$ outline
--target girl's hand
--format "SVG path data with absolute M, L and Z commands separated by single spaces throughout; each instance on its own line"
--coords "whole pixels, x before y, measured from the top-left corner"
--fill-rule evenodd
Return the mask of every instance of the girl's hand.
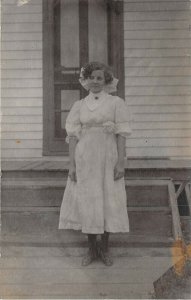
M 71 180 L 71 181 L 76 182 L 77 182 L 76 172 L 76 168 L 75 165 L 70 165 L 69 170 L 69 174 L 68 175 Z
M 114 179 L 115 181 L 122 178 L 123 176 L 124 178 L 124 161 L 118 161 L 114 169 Z

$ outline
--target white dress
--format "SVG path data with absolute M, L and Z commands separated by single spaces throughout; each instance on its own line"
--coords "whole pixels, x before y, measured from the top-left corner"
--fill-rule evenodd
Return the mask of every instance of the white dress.
M 66 129 L 68 136 L 76 136 L 78 140 L 75 152 L 77 182 L 73 182 L 68 178 L 61 207 L 59 225 L 59 229 L 69 229 L 80 230 L 84 233 L 95 234 L 101 234 L 105 231 L 110 232 L 129 232 L 129 225 L 124 178 L 114 181 L 114 168 L 118 160 L 118 156 L 116 138 L 116 133 L 126 137 L 131 134 L 131 130 L 129 126 L 129 115 L 128 108 L 125 103 L 121 98 L 101 92 L 98 100 L 93 99 L 95 95 L 91 93 L 85 98 L 79 101 L 75 102 L 66 120 Z

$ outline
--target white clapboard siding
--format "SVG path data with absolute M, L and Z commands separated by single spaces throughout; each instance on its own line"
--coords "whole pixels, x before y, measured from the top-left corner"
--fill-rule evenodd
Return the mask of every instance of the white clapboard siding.
M 172 130 L 179 129 L 191 129 L 191 124 L 190 120 L 184 121 L 179 121 L 179 118 L 178 121 L 164 121 L 166 122 L 156 121 L 141 121 L 137 120 L 132 123 L 132 129 L 135 130 L 141 130 L 139 131 L 146 130 L 153 130 L 153 137 L 155 134 L 155 130 L 161 130 L 174 129 Z M 133 133 L 132 136 L 133 138 Z
M 165 1 L 159 0 L 124 0 L 124 42 L 125 48 L 124 52 L 125 62 L 125 89 L 126 101 L 131 111 L 133 116 L 131 125 L 133 129 L 133 133 L 127 142 L 127 153 L 129 157 L 166 157 L 171 158 L 182 157 L 191 157 L 191 144 L 190 140 L 191 128 L 191 35 L 190 25 L 191 23 L 190 1 L 183 0 L 169 0 Z
M 43 120 L 42 111 L 43 80 L 42 75 L 42 9 L 42 0 L 31 0 L 26 4 L 19 6 L 17 0 L 2 0 L 2 62 L 1 66 L 2 70 L 2 79 L 1 83 L 2 91 L 2 118 L 1 135 L 2 141 L 1 145 L 2 151 L 1 151 L 3 159 L 23 159 L 38 158 L 42 157 Z
M 21 1 L 17 0 L 3 0 L 1 1 L 4 6 L 5 4 L 8 5 L 14 5 L 18 6 L 17 5 L 19 6 L 19 2 L 22 3 L 22 0 Z M 40 3 L 40 1 L 38 0 L 30 0 L 26 1 L 26 0 L 23 2 L 27 2 L 28 5 L 30 1 L 30 5 L 35 5 Z
M 2 59 L 7 60 L 15 60 L 15 59 L 19 60 L 23 59 L 24 60 L 42 60 L 42 51 L 38 50 L 35 51 L 33 50 L 32 54 L 31 51 L 25 51 L 23 54 L 23 51 L 17 52 L 13 51 L 9 50 L 11 51 L 2 51 L 1 56 Z
M 154 68 L 150 66 L 146 66 L 148 67 L 126 67 L 125 71 L 126 75 L 126 77 L 131 76 L 137 76 L 135 77 L 144 76 L 152 76 L 150 77 L 157 76 L 169 76 L 173 77 L 178 76 L 191 76 L 191 69 L 189 66 L 181 67 L 169 67 L 162 66 L 164 67 L 159 67 L 159 66 Z M 141 59 L 140 57 L 136 59 Z
M 38 132 L 42 133 L 42 122 L 41 124 L 31 123 L 27 124 L 27 123 L 23 125 L 23 123 L 14 124 L 8 123 L 4 123 L 6 124 L 2 124 L 1 128 L 1 132 L 3 133 L 20 132 Z
M 154 86 L 158 85 L 167 86 L 174 86 L 181 85 L 179 86 L 186 85 L 190 85 L 191 83 L 191 77 L 179 76 L 173 77 L 169 76 L 165 77 L 157 77 L 157 76 L 150 78 L 152 77 L 148 77 L 144 76 L 146 77 L 142 77 L 138 78 L 134 77 L 128 78 L 128 82 L 127 80 L 128 85 L 133 86 Z
M 139 58 L 142 56 L 146 58 L 149 57 L 149 58 L 152 57 L 156 58 L 156 57 L 160 58 L 161 57 L 171 57 L 171 58 L 175 57 L 179 57 L 190 56 L 190 48 L 181 48 L 169 49 L 165 49 L 159 48 L 161 49 L 126 49 L 125 52 L 125 57 L 128 58 L 132 57 L 133 58 Z
M 27 33 L 18 33 L 12 32 L 14 33 L 8 32 L 10 33 L 4 33 L 2 37 L 2 41 L 4 42 L 5 41 L 18 41 L 19 37 L 21 39 L 19 40 L 28 41 L 33 41 L 35 39 L 37 41 L 41 41 L 42 39 L 42 33 L 34 32 L 33 31 L 32 35 Z
M 35 140 L 42 140 L 42 132 L 34 131 L 28 132 L 22 131 L 18 131 L 16 132 L 2 132 L 1 135 L 1 139 L 2 137 L 3 141 L 8 140 L 25 140 L 25 139 L 27 140 L 31 139 L 30 140 L 34 139 Z
M 1 78 L 4 79 L 29 79 L 40 79 L 39 82 L 42 82 L 42 69 L 26 69 L 28 70 L 20 69 L 16 70 L 10 69 L 12 70 L 3 69 L 1 73 Z M 14 52 L 19 54 L 17 55 L 20 56 L 20 52 L 16 51 Z
M 15 108 L 9 107 L 4 107 L 3 111 L 3 115 L 6 116 L 20 116 L 21 118 L 25 116 L 35 115 L 42 116 L 42 107 L 13 107 Z
M 8 159 L 12 160 L 19 159 L 26 159 L 41 158 L 42 154 L 42 148 L 37 148 L 35 144 L 34 145 L 32 149 L 32 147 L 27 149 L 20 149 L 16 148 L 2 149 L 1 152 L 3 159 L 9 160 Z
M 162 114 L 158 113 L 136 113 L 134 114 L 133 115 L 133 119 L 136 123 L 136 121 L 141 122 L 174 122 L 177 120 L 181 121 L 182 122 L 190 122 L 191 125 L 191 114 L 180 114 L 176 113 L 172 114 L 164 113 L 166 114 L 160 113 Z
M 42 67 L 42 60 L 29 59 L 17 60 L 9 60 L 7 59 L 2 62 L 2 70 L 5 69 L 41 69 Z
M 19 139 L 11 139 L 9 140 L 7 139 L 2 141 L 2 146 L 1 144 L 2 149 L 8 149 L 6 148 L 17 149 L 29 149 L 34 147 L 34 145 L 36 146 L 35 148 L 41 149 L 42 147 L 42 140 L 40 139 L 23 139 L 25 140 Z
M 130 158 L 140 157 L 153 158 L 153 159 L 157 157 L 160 158 L 167 157 L 171 157 L 175 159 L 177 158 L 182 159 L 183 157 L 186 159 L 190 159 L 191 153 L 191 147 L 150 147 L 152 148 L 144 147 L 146 148 L 136 147 L 134 148 L 128 147 L 128 141 L 127 143 L 127 156 Z
M 179 96 L 175 95 L 171 96 L 155 96 L 154 100 L 153 102 L 153 98 L 154 97 L 146 95 L 148 96 L 130 96 L 129 95 L 128 100 L 125 101 L 129 104 L 127 105 L 142 106 L 147 105 L 152 106 L 159 105 L 164 107 L 170 105 L 177 105 L 181 106 L 182 105 L 186 106 L 191 104 L 191 97 L 189 96 Z
M 189 138 L 191 141 L 191 128 L 189 129 L 168 129 L 144 130 L 134 130 L 133 135 L 134 136 L 129 138 L 131 139 L 144 138 L 153 138 L 154 135 L 154 138 L 182 138 L 184 135 L 184 138 Z
M 37 79 L 12 79 L 6 80 L 8 79 L 3 79 L 1 82 L 2 89 L 3 88 L 34 88 L 38 88 L 42 87 L 42 82 Z
M 157 21 L 139 21 L 137 20 L 136 22 L 126 21 L 124 23 L 124 29 L 128 31 L 131 30 L 138 30 L 143 31 L 147 30 L 151 31 L 158 30 L 182 30 L 189 29 L 189 20 L 172 20 L 174 21 L 169 20 L 163 21 L 161 23 L 161 20 Z
M 134 139 L 130 138 L 128 141 L 128 147 L 144 147 L 148 148 L 153 147 L 190 147 L 191 149 L 191 139 L 189 138 L 147 138 L 140 138 Z
M 31 25 L 32 27 L 32 32 L 35 33 L 39 33 L 39 27 L 42 26 L 41 22 L 35 22 L 29 23 L 29 22 L 25 24 L 24 25 L 23 27 L 23 23 L 7 23 L 7 24 L 2 26 L 2 33 L 12 33 L 10 34 L 17 33 L 31 33 Z
M 25 114 L 27 115 L 19 115 L 21 116 L 15 115 L 3 115 L 2 117 L 2 121 L 3 123 L 12 124 L 10 123 L 18 124 L 18 123 L 22 124 L 26 124 L 30 123 L 29 124 L 33 123 L 38 124 L 42 124 L 42 119 L 41 114 L 39 115 L 29 115 Z
M 21 5 L 21 6 L 13 4 L 14 5 L 6 5 L 6 2 L 4 2 L 4 5 L 2 7 L 2 11 L 3 15 L 7 15 L 24 14 L 37 14 L 42 13 L 42 5 L 37 3 L 38 4 L 35 4 L 31 5 L 30 1 L 24 5 Z M 39 2 L 40 4 L 40 1 Z
M 6 23 L 7 24 L 13 24 L 22 23 L 24 27 L 25 23 L 40 23 L 42 20 L 42 13 L 26 13 L 28 14 L 21 13 L 13 14 L 15 13 L 11 14 L 2 14 L 2 23 L 3 21 L 2 27 L 4 27 Z M 38 2 L 41 3 L 41 0 Z M 32 33 L 32 29 L 31 27 L 31 31 Z M 31 3 L 27 4 L 30 5 L 30 4 Z M 40 8 L 40 5 L 39 6 Z
M 3 98 L 1 102 L 1 107 L 6 107 L 4 108 L 13 107 L 42 107 L 42 98 L 26 98 L 28 99 L 22 98 Z
M 19 51 L 19 50 L 24 52 L 25 51 L 42 50 L 42 41 L 24 41 L 20 40 L 22 41 L 6 41 L 2 43 L 2 48 L 1 46 L 2 51 Z M 3 34 L 2 35 L 3 37 Z
M 172 106 L 166 105 L 141 105 L 143 106 L 138 105 L 134 105 L 130 106 L 131 111 L 135 114 L 174 114 L 176 113 L 184 115 L 190 115 L 191 113 L 191 105 L 184 105 L 186 106 L 179 104 L 181 105 L 170 105 Z

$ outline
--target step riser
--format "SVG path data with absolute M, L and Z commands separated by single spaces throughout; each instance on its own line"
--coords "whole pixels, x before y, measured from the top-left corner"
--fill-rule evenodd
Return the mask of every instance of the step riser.
M 63 196 L 64 192 L 64 188 L 60 187 L 61 188 L 25 188 L 12 188 L 10 189 L 6 188 L 2 188 L 2 207 L 15 206 L 60 206 Z M 127 200 L 128 206 L 169 206 L 168 195 L 168 190 L 167 186 L 128 186 L 126 188 L 127 196 Z
M 23 212 L 2 212 L 2 233 L 17 233 L 15 234 L 24 233 L 43 233 L 47 234 L 51 231 L 55 231 L 58 227 L 59 217 L 59 212 Z M 130 228 L 131 232 L 138 232 L 141 234 L 161 235 L 167 237 L 172 236 L 171 223 L 172 222 L 171 215 L 163 212 L 135 212 L 131 211 L 127 214 L 129 214 Z

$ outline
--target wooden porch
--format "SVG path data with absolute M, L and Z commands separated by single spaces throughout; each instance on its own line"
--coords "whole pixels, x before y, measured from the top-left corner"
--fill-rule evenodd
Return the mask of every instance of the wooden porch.
M 183 163 L 179 161 L 128 161 L 126 167 L 126 181 L 129 217 L 131 231 L 127 234 L 111 234 L 111 252 L 115 262 L 111 268 L 106 268 L 99 261 L 86 268 L 81 268 L 81 258 L 86 249 L 86 237 L 78 232 L 58 230 L 59 211 L 67 176 L 68 160 L 57 158 L 43 161 L 3 163 L 2 194 L 2 213 L 1 252 L 2 256 L 1 263 L 1 270 L 2 274 L 0 283 L 1 297 L 6 298 L 40 298 L 44 299 L 59 298 L 125 298 L 133 299 L 152 298 L 154 294 L 153 282 L 169 269 L 176 260 L 180 259 L 178 253 L 175 258 L 172 254 L 175 240 L 184 236 L 188 243 L 191 239 L 191 227 L 190 214 L 191 210 L 190 185 L 187 181 L 190 174 L 190 168 L 187 161 Z M 177 204 L 177 197 L 181 190 L 181 183 L 187 200 L 186 214 L 180 216 Z M 179 206 L 181 205 L 180 193 L 178 198 Z

